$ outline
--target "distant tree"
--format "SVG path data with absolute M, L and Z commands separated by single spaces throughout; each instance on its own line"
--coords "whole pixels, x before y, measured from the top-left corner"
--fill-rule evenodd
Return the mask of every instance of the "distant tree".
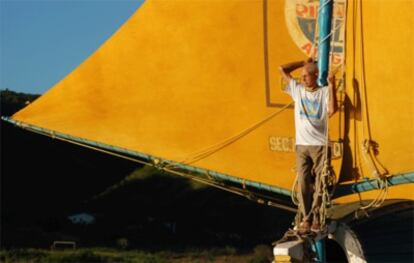
M 10 116 L 12 115 L 32 102 L 40 96 L 41 95 L 33 94 L 15 92 L 7 89 L 4 90 L 0 90 L 0 112 L 2 116 Z

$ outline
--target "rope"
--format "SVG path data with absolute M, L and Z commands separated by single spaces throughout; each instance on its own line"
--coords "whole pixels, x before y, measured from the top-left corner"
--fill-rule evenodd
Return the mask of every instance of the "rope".
M 325 141 L 324 160 L 324 164 L 322 172 L 319 179 L 318 186 L 318 193 L 317 191 L 318 198 L 314 198 L 315 207 L 317 205 L 320 194 L 321 196 L 321 203 L 319 209 L 319 221 L 321 228 L 324 228 L 326 224 L 327 210 L 331 205 L 331 198 L 330 200 L 331 194 L 329 193 L 328 184 L 330 183 L 334 184 L 336 180 L 332 180 L 332 173 L 331 175 L 332 167 L 330 166 L 329 155 L 329 115 L 326 120 L 325 131 Z M 330 63 L 332 66 L 333 62 L 333 38 L 332 36 L 330 46 L 331 46 Z M 326 41 L 335 31 L 339 29 L 337 25 L 324 40 Z M 328 104 L 332 98 L 329 96 L 331 95 L 328 90 L 328 97 L 329 95 Z
M 317 198 L 314 198 L 313 203 L 313 209 L 317 209 L 318 199 L 321 198 L 321 203 L 318 211 L 314 211 L 319 213 L 319 222 L 322 229 L 326 227 L 327 212 L 329 207 L 332 205 L 331 198 L 335 190 L 336 184 L 336 177 L 330 164 L 329 157 L 329 117 L 326 120 L 326 131 L 325 129 L 326 140 L 324 156 L 324 164 L 322 172 L 318 181 L 317 190 Z M 345 60 L 343 63 L 333 70 L 331 74 L 336 74 L 336 72 L 341 66 L 341 77 L 344 78 L 345 66 Z M 331 30 L 330 34 L 321 41 L 327 40 L 331 36 L 340 28 L 341 24 L 336 26 Z M 331 65 L 333 65 L 333 38 L 331 38 Z M 346 27 L 346 14 L 344 17 L 343 23 Z M 329 187 L 333 187 L 331 191 L 329 191 Z
M 233 187 L 221 184 L 187 174 L 179 171 L 166 168 L 164 168 L 165 171 L 173 174 L 177 175 L 197 181 L 220 189 L 235 194 L 242 196 L 250 200 L 255 201 L 258 203 L 283 209 L 290 211 L 295 211 L 292 207 L 278 203 L 275 203 L 269 200 L 274 200 L 277 201 L 277 200 L 271 197 L 263 195 L 258 194 L 254 194 L 246 190 L 241 190 L 238 188 Z M 263 198 L 268 200 L 268 201 L 263 200 Z M 257 197 L 261 195 L 261 198 Z
M 203 149 L 196 152 L 191 153 L 185 158 L 178 162 L 167 165 L 168 168 L 174 167 L 178 164 L 191 164 L 206 158 L 211 155 L 241 139 L 262 125 L 281 113 L 295 103 L 291 102 L 280 109 L 276 112 L 268 116 L 262 120 L 256 123 L 237 134 L 231 137 L 213 145 L 207 147 Z
M 332 193 L 329 192 L 328 186 L 333 186 L 336 184 L 336 180 L 335 175 L 330 172 L 333 170 L 329 163 L 329 158 L 328 154 L 329 148 L 329 117 L 327 117 L 325 121 L 325 139 L 324 164 L 323 168 L 322 173 L 316 176 L 317 178 L 315 184 L 315 192 L 310 211 L 306 214 L 304 214 L 302 219 L 301 211 L 304 205 L 300 203 L 297 196 L 298 180 L 298 176 L 297 172 L 296 175 L 292 190 L 291 198 L 293 203 L 298 206 L 297 213 L 295 217 L 295 224 L 298 225 L 301 221 L 310 217 L 313 212 L 314 215 L 318 213 L 318 217 L 321 228 L 324 228 L 326 224 L 327 209 L 331 204 L 331 199 Z M 326 41 L 340 28 L 341 23 L 331 30 L 331 32 L 320 42 Z M 333 38 L 331 38 L 330 65 L 333 66 Z M 321 10 L 321 9 L 331 1 L 327 1 L 325 4 L 319 7 L 318 12 L 317 19 Z M 316 29 L 315 30 L 314 42 L 312 46 L 316 46 Z M 335 70 L 335 72 L 339 69 L 339 65 Z M 318 208 L 319 199 L 321 203 Z M 315 23 L 315 28 L 317 28 L 317 23 Z
M 32 129 L 29 130 L 33 132 L 41 135 L 45 135 L 58 140 L 63 141 L 86 148 L 90 149 L 107 154 L 121 158 L 134 162 L 145 165 L 147 165 L 155 167 L 155 165 L 149 162 L 142 161 L 138 159 L 130 157 L 107 150 L 101 148 L 78 142 L 68 139 L 57 136 L 55 134 L 53 131 L 50 134 Z
M 300 205 L 300 203 L 297 195 L 298 181 L 298 174 L 296 171 L 296 175 L 295 178 L 294 183 L 291 190 L 291 199 L 294 204 L 298 206 Z
M 387 179 L 388 178 L 379 173 L 372 161 L 373 156 L 372 155 L 372 149 L 371 151 L 372 146 L 371 142 L 368 140 L 364 140 L 363 147 L 364 152 L 363 156 L 366 163 L 369 165 L 373 175 L 375 177 L 378 189 L 380 190 L 377 196 L 367 205 L 363 206 L 361 205 L 360 209 L 365 210 L 366 210 L 373 207 L 374 208 L 379 207 L 382 205 L 385 200 L 388 193 L 389 184 Z
M 291 199 L 293 203 L 294 204 L 298 207 L 297 212 L 294 219 L 294 223 L 293 224 L 297 226 L 301 223 L 302 219 L 301 209 L 302 210 L 303 210 L 303 206 L 302 202 L 300 202 L 297 195 L 298 191 L 298 175 L 297 171 L 295 171 L 296 175 L 292 186 L 291 193 Z M 312 47 L 310 53 L 310 55 L 313 61 L 316 61 L 316 57 L 317 53 L 316 51 L 318 47 L 318 40 L 317 42 L 319 30 L 318 23 L 320 9 L 319 7 L 315 20 L 314 33 L 312 43 Z M 304 215 L 303 214 L 304 218 L 306 218 L 310 215 Z
M 34 133 L 51 137 L 51 138 L 66 142 L 86 148 L 114 156 L 134 162 L 156 168 L 160 170 L 202 183 L 231 193 L 239 195 L 262 204 L 290 211 L 296 211 L 292 207 L 285 205 L 281 204 L 274 198 L 261 194 L 254 194 L 246 190 L 241 190 L 237 187 L 233 187 L 210 180 L 202 178 L 188 174 L 175 170 L 169 169 L 156 161 L 155 159 L 152 163 L 150 162 L 146 162 L 135 158 L 120 154 L 94 146 L 89 145 L 85 143 L 78 142 L 68 139 L 57 136 L 53 131 L 49 132 L 44 132 L 38 131 L 34 129 L 29 129 Z M 22 123 L 20 126 L 23 128 L 27 127 Z M 268 200 L 264 202 L 263 198 Z M 261 195 L 261 198 L 257 197 Z M 274 200 L 275 202 L 270 201 Z
M 201 160 L 213 154 L 239 140 L 261 126 L 262 125 L 278 115 L 291 106 L 294 102 L 291 102 L 280 109 L 276 112 L 272 114 L 260 121 L 247 128 L 239 133 L 223 141 L 207 147 L 199 151 L 190 154 L 185 158 L 178 162 L 171 163 L 167 164 L 160 164 L 159 168 L 168 172 L 174 174 L 186 177 L 190 177 L 188 175 L 175 170 L 180 167 L 177 165 L 183 164 L 187 165 Z M 214 183 L 210 181 L 197 178 L 190 178 L 215 187 L 220 189 L 240 195 L 257 202 L 261 204 L 265 204 L 269 206 L 280 208 L 291 211 L 295 211 L 290 207 L 269 201 L 266 202 L 262 199 L 258 198 L 250 192 L 246 190 L 245 184 L 243 182 L 243 190 L 235 190 L 228 186 L 224 186 Z M 267 197 L 267 199 L 273 199 L 268 197 Z
M 363 90 L 362 94 L 364 103 L 364 107 L 362 107 L 362 133 L 364 139 L 362 143 L 362 153 L 363 159 L 365 163 L 371 171 L 372 176 L 376 179 L 377 185 L 379 189 L 378 195 L 367 205 L 363 206 L 361 196 L 359 195 L 361 205 L 360 209 L 365 210 L 371 208 L 380 207 L 386 199 L 388 192 L 389 184 L 386 175 L 388 172 L 377 160 L 373 151 L 373 142 L 371 139 L 371 134 L 369 126 L 369 120 L 367 104 L 367 100 L 366 77 L 365 70 L 364 51 L 362 19 L 362 4 L 360 1 L 358 6 L 354 0 L 354 8 L 359 7 L 358 11 L 360 19 L 360 36 L 359 38 L 361 51 L 360 72 L 361 77 L 362 81 L 360 86 Z M 383 172 L 380 172 L 376 164 L 383 168 Z M 356 24 L 356 17 L 355 15 L 353 23 Z M 355 43 L 353 47 L 355 54 Z M 355 78 L 355 71 L 354 73 L 354 80 Z
M 306 219 L 310 217 L 312 213 L 318 215 L 319 223 L 323 230 L 326 226 L 326 221 L 328 208 L 331 206 L 331 198 L 335 189 L 336 183 L 336 178 L 329 160 L 329 117 L 327 117 L 325 121 L 325 140 L 323 164 L 323 168 L 321 174 L 318 175 L 315 183 L 315 192 L 310 211 L 301 218 L 301 212 L 303 204 L 299 202 L 297 197 L 298 177 L 297 174 L 293 185 L 291 199 L 294 204 L 298 205 L 298 209 L 295 221 L 297 225 L 304 219 Z M 321 42 L 326 41 L 340 28 L 341 24 L 334 27 L 331 31 Z M 331 70 L 331 74 L 335 74 L 341 67 L 341 76 L 344 77 L 344 62 L 336 68 Z M 330 64 L 333 68 L 333 44 L 334 40 L 332 36 L 331 40 Z M 317 14 L 319 14 L 321 9 L 324 6 L 320 6 Z M 346 14 L 343 22 L 346 23 Z M 332 187 L 332 191 L 329 191 L 329 187 Z M 324 4 L 330 3 L 328 2 Z
M 14 122 L 14 124 L 24 129 L 27 129 L 34 133 L 50 137 L 58 140 L 63 141 L 86 148 L 114 156 L 134 162 L 156 168 L 162 171 L 168 172 L 177 175 L 205 184 L 209 185 L 216 188 L 242 196 L 250 200 L 255 201 L 260 204 L 262 204 L 293 212 L 297 210 L 292 207 L 284 204 L 283 204 L 276 198 L 264 194 L 258 193 L 252 193 L 244 189 L 242 190 L 237 187 L 233 187 L 219 182 L 214 179 L 209 175 L 209 179 L 204 179 L 197 176 L 174 170 L 166 168 L 165 162 L 161 162 L 159 159 L 155 159 L 150 162 L 143 161 L 139 159 L 116 153 L 112 151 L 103 149 L 97 146 L 89 145 L 91 144 L 76 141 L 62 137 L 58 135 L 53 131 L 42 130 L 44 129 L 39 130 L 32 128 L 31 125 L 21 122 Z M 99 197 L 100 193 L 94 197 Z
M 292 229 L 288 229 L 285 233 L 282 238 L 277 241 L 271 244 L 275 246 L 281 243 L 284 243 L 290 241 L 295 241 L 297 240 L 304 241 L 304 237 L 298 233 L 298 231 Z

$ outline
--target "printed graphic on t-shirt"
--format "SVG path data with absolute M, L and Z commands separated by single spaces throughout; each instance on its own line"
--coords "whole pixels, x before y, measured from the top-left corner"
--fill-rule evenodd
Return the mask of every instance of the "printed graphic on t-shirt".
M 322 111 L 321 103 L 319 101 L 315 100 L 314 101 L 303 98 L 301 98 L 301 104 L 300 111 L 300 115 L 302 119 L 307 118 L 317 119 L 321 119 Z

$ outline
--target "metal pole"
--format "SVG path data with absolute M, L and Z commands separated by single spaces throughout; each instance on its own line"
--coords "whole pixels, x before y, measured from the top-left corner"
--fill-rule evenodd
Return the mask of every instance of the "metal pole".
M 319 25 L 318 55 L 318 64 L 319 76 L 317 82 L 319 86 L 325 86 L 328 84 L 327 80 L 329 69 L 330 38 L 332 17 L 333 0 L 321 0 L 320 2 L 318 23 Z
M 319 28 L 318 53 L 318 67 L 319 73 L 317 82 L 319 86 L 325 86 L 328 84 L 327 79 L 329 71 L 330 44 L 331 34 L 332 13 L 333 7 L 333 0 L 321 0 L 319 8 L 319 16 L 318 20 Z M 315 246 L 316 253 L 318 258 L 318 262 L 325 263 L 326 261 L 326 257 L 325 238 L 316 241 Z
M 323 263 L 327 262 L 326 261 L 326 253 L 325 238 L 323 238 L 315 242 L 315 248 L 318 260 L 318 262 Z

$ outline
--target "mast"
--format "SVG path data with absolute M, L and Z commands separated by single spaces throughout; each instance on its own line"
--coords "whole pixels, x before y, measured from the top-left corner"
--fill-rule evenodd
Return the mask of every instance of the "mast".
M 319 29 L 318 52 L 318 67 L 319 73 L 317 82 L 319 86 L 325 86 L 328 84 L 327 79 L 329 71 L 330 44 L 331 34 L 332 15 L 333 5 L 333 0 L 321 0 L 320 2 L 318 22 Z M 315 251 L 317 255 L 319 262 L 326 262 L 326 247 L 325 238 L 321 238 L 321 239 L 315 242 Z
M 327 86 L 327 80 L 329 69 L 330 42 L 331 36 L 331 24 L 332 20 L 333 0 L 321 0 L 320 2 L 318 23 L 319 25 L 318 55 L 318 71 L 319 69 L 318 84 L 320 86 Z

